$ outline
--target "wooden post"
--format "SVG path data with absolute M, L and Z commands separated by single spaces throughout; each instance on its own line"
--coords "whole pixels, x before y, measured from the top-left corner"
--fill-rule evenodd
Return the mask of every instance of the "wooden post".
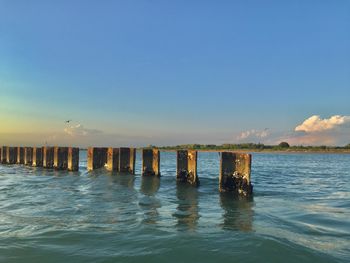
M 57 170 L 67 170 L 68 166 L 68 148 L 66 147 L 56 147 L 58 146 L 54 147 L 54 168 Z
M 220 169 L 219 184 L 219 188 L 221 192 L 233 192 L 240 195 L 249 196 L 252 194 L 253 187 L 251 183 L 250 177 L 251 171 L 251 154 L 240 153 L 226 152 L 221 153 Z
M 7 147 L 7 161 L 6 159 L 7 164 L 14 164 L 16 163 L 17 155 L 17 147 Z
M 135 170 L 136 156 L 136 148 L 130 148 L 130 172 L 131 174 L 135 174 Z
M 2 146 L 1 149 L 1 162 L 2 164 L 6 164 L 7 162 L 7 149 L 8 147 L 6 146 Z
M 32 165 L 33 152 L 33 148 L 31 147 L 25 147 L 24 150 L 24 164 L 27 165 Z
M 24 148 L 22 147 L 17 147 L 17 158 L 16 163 L 19 164 L 24 164 Z
M 107 148 L 103 148 L 89 147 L 88 150 L 88 159 L 87 168 L 89 171 L 100 168 L 104 167 L 107 161 Z
M 135 174 L 135 167 L 136 153 L 136 149 L 134 148 L 127 148 L 123 147 L 119 149 L 119 172 L 124 173 L 128 173 Z
M 108 148 L 107 159 L 107 170 L 112 171 L 118 171 L 119 167 L 119 148 Z
M 41 147 L 33 147 L 33 153 L 32 166 L 37 167 L 42 167 L 43 165 L 43 151 Z
M 43 167 L 46 168 L 53 168 L 54 166 L 54 147 L 43 146 Z
M 69 147 L 68 150 L 68 170 L 71 171 L 78 171 L 79 169 L 79 148 L 73 147 Z
M 193 150 L 178 150 L 177 153 L 177 181 L 182 182 L 186 182 L 191 184 L 195 186 L 199 186 L 199 179 L 197 173 L 197 151 Z
M 142 149 L 142 175 L 160 176 L 160 153 L 158 149 Z

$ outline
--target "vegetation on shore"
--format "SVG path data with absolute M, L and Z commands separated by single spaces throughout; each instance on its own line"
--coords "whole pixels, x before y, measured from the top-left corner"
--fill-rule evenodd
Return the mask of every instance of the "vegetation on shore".
M 301 146 L 303 145 L 295 146 L 291 146 L 286 142 L 282 142 L 277 145 L 265 145 L 261 143 L 252 143 L 230 144 L 224 144 L 220 145 L 210 144 L 188 144 L 172 146 L 165 146 L 159 147 L 151 145 L 148 147 L 155 148 L 165 150 L 169 150 L 190 149 L 207 151 L 216 150 L 220 151 L 225 150 L 232 150 L 254 151 L 256 152 L 261 151 L 268 152 L 268 151 L 299 152 L 350 152 L 350 143 L 345 146 L 327 146 L 323 145 L 319 146 Z

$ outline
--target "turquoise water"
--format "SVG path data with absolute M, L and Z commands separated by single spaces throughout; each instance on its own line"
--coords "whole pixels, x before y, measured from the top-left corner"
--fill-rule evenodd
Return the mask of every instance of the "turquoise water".
M 250 200 L 243 199 L 239 200 L 227 195 L 221 195 L 218 190 L 219 157 L 217 153 L 199 153 L 198 167 L 201 186 L 197 188 L 175 184 L 176 154 L 169 152 L 161 152 L 161 179 L 140 177 L 141 159 L 137 153 L 137 175 L 112 175 L 104 169 L 88 173 L 86 169 L 86 152 L 81 152 L 80 173 L 58 172 L 23 166 L 0 166 L 0 262 L 215 262 L 350 262 L 350 155 L 324 154 L 253 154 L 252 180 L 254 185 L 254 198 Z

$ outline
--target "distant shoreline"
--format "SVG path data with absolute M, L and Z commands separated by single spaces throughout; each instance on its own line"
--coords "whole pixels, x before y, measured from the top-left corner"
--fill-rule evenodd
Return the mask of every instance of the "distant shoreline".
M 318 151 L 312 150 L 314 151 L 307 150 L 301 151 L 303 150 L 270 150 L 242 149 L 192 149 L 201 152 L 234 152 L 253 153 L 257 153 L 286 154 L 350 154 L 350 150 L 340 150 L 322 151 Z M 157 148 L 162 152 L 175 152 L 178 150 L 183 150 L 181 149 L 167 149 Z M 185 150 L 192 150 L 190 149 L 182 149 Z M 141 151 L 142 148 L 137 149 Z
M 195 150 L 199 152 L 231 152 L 254 153 L 260 153 L 283 154 L 350 154 L 350 149 L 333 149 L 325 150 L 305 149 L 293 149 L 289 148 L 284 150 L 282 149 L 276 150 L 278 149 L 224 149 L 220 148 L 214 149 L 206 149 L 184 148 L 179 148 L 173 147 L 175 148 L 165 147 L 153 147 L 152 148 L 157 149 L 158 149 L 162 152 L 175 152 L 178 150 Z M 140 147 L 135 148 L 139 151 L 146 148 L 150 148 L 152 147 Z M 89 149 L 85 148 L 80 148 L 80 150 L 86 151 Z

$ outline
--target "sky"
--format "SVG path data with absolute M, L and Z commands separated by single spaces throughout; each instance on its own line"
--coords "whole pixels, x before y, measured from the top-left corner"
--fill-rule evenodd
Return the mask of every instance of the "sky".
M 277 0 L 207 1 L 203 0 L 171 1 L 126 1 L 98 0 L 80 1 L 0 0 L 0 145 L 13 145 L 126 146 L 167 145 L 194 143 L 213 144 L 249 142 L 271 144 L 286 141 L 293 145 L 347 145 L 350 141 L 350 0 L 306 0 L 284 1 Z

